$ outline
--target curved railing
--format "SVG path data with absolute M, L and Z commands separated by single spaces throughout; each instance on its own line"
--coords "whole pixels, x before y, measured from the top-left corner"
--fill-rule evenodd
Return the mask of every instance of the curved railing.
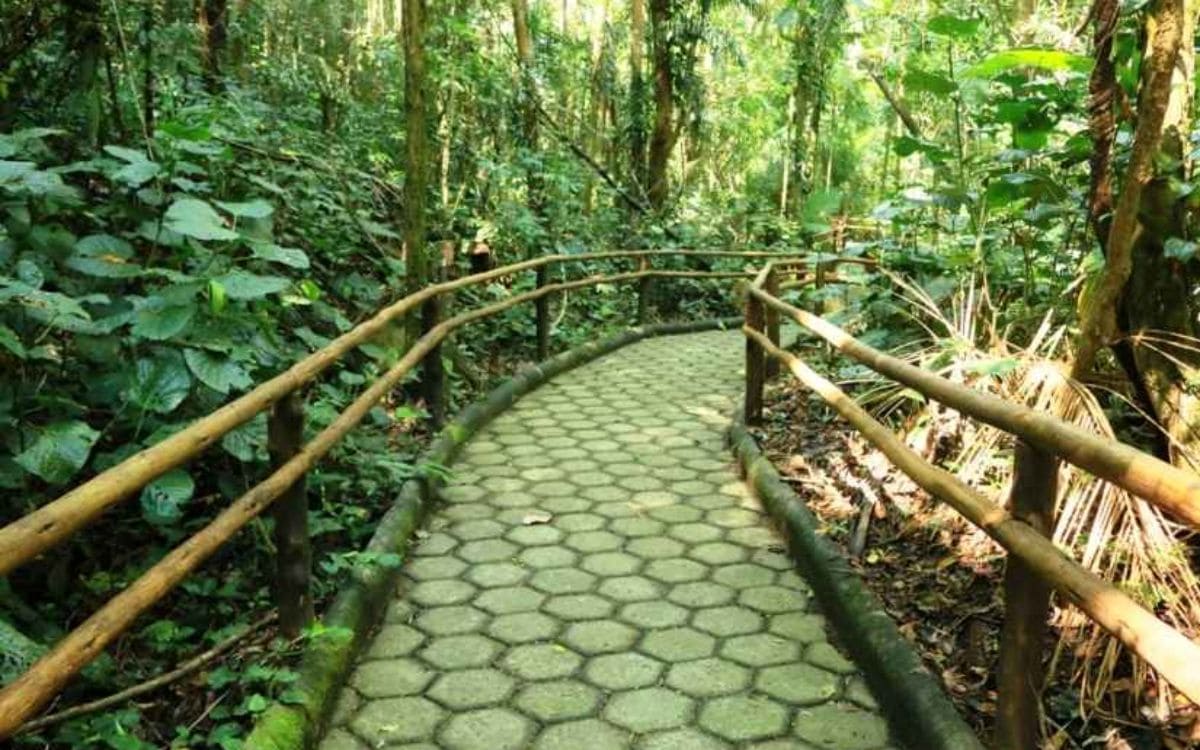
M 431 415 L 440 415 L 443 402 L 440 344 L 458 328 L 527 302 L 536 302 L 538 358 L 546 358 L 549 347 L 549 298 L 556 293 L 603 284 L 638 282 L 638 323 L 644 323 L 649 307 L 650 282 L 655 279 L 716 279 L 749 278 L 753 272 L 733 271 L 662 270 L 652 268 L 655 257 L 759 259 L 793 258 L 776 273 L 798 276 L 809 266 L 802 256 L 782 256 L 776 252 L 674 251 L 625 251 L 545 256 L 430 286 L 397 301 L 286 370 L 182 430 L 83 483 L 53 501 L 0 529 L 0 577 L 64 542 L 112 507 L 135 494 L 155 479 L 197 457 L 232 430 L 270 409 L 268 436 L 273 460 L 272 473 L 230 504 L 206 526 L 188 538 L 66 636 L 18 678 L 0 690 L 0 738 L 11 736 L 142 614 L 168 594 L 253 518 L 275 505 L 277 562 L 275 594 L 283 632 L 297 634 L 312 616 L 309 591 L 310 559 L 304 477 L 382 398 L 420 364 L 428 368 L 422 386 Z M 296 393 L 348 353 L 408 315 L 421 312 L 423 334 L 406 353 L 307 444 L 303 444 L 303 417 Z M 440 299 L 465 288 L 530 270 L 537 273 L 536 289 L 440 321 Z M 546 269 L 557 265 L 598 260 L 635 260 L 638 270 L 548 284 Z M 862 259 L 820 259 L 817 270 L 842 263 L 870 263 Z
M 1195 528 L 1200 528 L 1200 477 L 1122 443 L 1102 438 L 1057 418 L 960 385 L 871 348 L 828 321 L 778 299 L 780 284 L 775 263 L 766 263 L 748 290 L 745 307 L 746 365 L 745 419 L 750 425 L 762 419 L 764 383 L 774 363 L 783 363 L 803 384 L 815 392 L 917 484 L 987 533 L 1009 553 L 1004 585 L 1005 615 L 999 664 L 996 745 L 1003 750 L 1024 750 L 1038 746 L 1039 697 L 1043 676 L 1041 655 L 1051 587 L 1140 657 L 1190 700 L 1200 704 L 1200 646 L 1058 549 L 1046 535 L 1052 530 L 1059 458 L 1135 494 Z M 1017 437 L 1011 513 L 961 482 L 950 473 L 927 462 L 838 388 L 794 355 L 778 348 L 778 316 L 785 315 L 841 352 L 878 373 L 949 407 Z

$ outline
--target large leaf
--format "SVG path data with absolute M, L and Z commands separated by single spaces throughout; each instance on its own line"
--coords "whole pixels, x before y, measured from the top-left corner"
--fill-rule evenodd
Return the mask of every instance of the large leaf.
M 123 239 L 107 234 L 93 234 L 79 240 L 74 247 L 75 253 L 82 256 L 123 259 L 127 259 L 133 256 L 133 247 Z
M 928 21 L 926 28 L 930 33 L 946 36 L 963 38 L 972 36 L 976 33 L 981 23 L 981 19 L 975 18 L 965 18 L 948 15 L 938 15 Z
M 19 358 L 24 359 L 26 355 L 26 350 L 17 333 L 7 326 L 0 324 L 0 346 L 8 351 L 13 355 Z
M 289 279 L 283 277 L 259 275 L 240 270 L 233 270 L 213 280 L 224 288 L 225 295 L 230 299 L 241 300 L 248 300 L 259 299 L 282 291 L 288 288 L 291 283 Z
M 127 263 L 119 259 L 92 257 L 81 257 L 77 256 L 68 259 L 65 264 L 69 268 L 85 275 L 101 278 L 131 278 L 141 275 L 143 269 L 135 263 Z
M 179 198 L 167 210 L 165 217 L 167 227 L 176 232 L 200 240 L 232 240 L 238 237 L 237 233 L 227 228 L 217 211 L 207 202 L 193 198 Z
M 139 187 L 148 182 L 160 174 L 161 168 L 155 162 L 143 161 L 125 165 L 113 173 L 113 178 L 131 187 Z
M 106 145 L 103 150 L 109 154 L 130 164 L 145 163 L 150 161 L 144 152 L 137 150 L 117 145 Z
M 186 330 L 196 311 L 196 306 L 190 303 L 178 304 L 171 304 L 159 298 L 151 298 L 143 307 L 138 310 L 132 332 L 136 336 L 151 340 L 160 341 L 170 339 Z
M 101 434 L 82 421 L 64 421 L 52 424 L 45 428 L 31 446 L 15 457 L 16 462 L 26 470 L 51 484 L 63 484 L 76 474 L 86 463 L 92 447 Z
M 1021 48 L 1002 51 L 991 55 L 967 69 L 963 75 L 976 78 L 993 78 L 1004 73 L 1019 69 L 1032 68 L 1052 72 L 1069 71 L 1079 73 L 1089 73 L 1094 62 L 1089 57 L 1054 49 L 1036 48 Z
M 221 441 L 222 448 L 242 462 L 248 462 L 267 459 L 267 420 L 265 415 L 260 413 L 255 418 L 227 433 L 223 437 Z
M 176 522 L 182 517 L 183 507 L 194 495 L 194 482 L 188 473 L 180 469 L 175 469 L 165 474 L 144 488 L 139 498 L 144 518 L 151 523 L 157 525 L 164 525 Z
M 232 390 L 239 390 L 249 387 L 252 383 L 250 376 L 241 365 L 226 356 L 202 350 L 189 348 L 183 352 L 187 365 L 196 378 L 210 388 L 222 394 L 227 394 Z
M 161 414 L 167 414 L 175 410 L 189 394 L 192 383 L 191 377 L 178 351 L 168 350 L 154 357 L 139 359 L 136 364 L 133 383 L 126 393 L 128 399 L 141 409 Z
M 255 243 L 252 248 L 255 257 L 268 261 L 278 263 L 293 268 L 305 270 L 311 266 L 308 256 L 301 249 L 283 247 L 270 243 Z
M 36 170 L 36 164 L 32 162 L 22 161 L 14 161 L 0 160 L 0 185 L 7 183 L 14 183 L 23 179 Z
M 903 79 L 906 89 L 913 91 L 922 91 L 941 96 L 946 96 L 953 93 L 957 90 L 957 85 L 954 81 L 940 75 L 918 69 L 914 69 L 907 72 Z
M 266 219 L 274 213 L 274 208 L 268 201 L 261 199 L 256 199 L 248 202 L 233 202 L 217 201 L 217 205 L 231 214 L 240 218 Z

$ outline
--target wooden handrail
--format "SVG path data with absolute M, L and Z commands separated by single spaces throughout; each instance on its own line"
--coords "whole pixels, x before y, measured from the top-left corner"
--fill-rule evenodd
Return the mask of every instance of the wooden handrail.
M 184 541 L 83 622 L 29 668 L 24 674 L 0 690 L 0 738 L 8 737 L 64 687 L 69 680 L 96 657 L 146 611 L 178 585 L 236 533 L 304 477 L 329 450 L 367 415 L 372 408 L 452 332 L 467 324 L 551 294 L 607 283 L 621 283 L 648 278 L 745 278 L 746 272 L 644 270 L 549 284 L 499 302 L 459 314 L 440 323 L 416 341 L 405 355 L 361 394 L 337 418 L 309 442 L 274 469 L 273 473 L 234 501 L 209 524 Z
M 1200 477 L 1120 442 L 1103 438 L 1058 418 L 958 384 L 883 353 L 859 341 L 829 321 L 773 297 L 760 288 L 751 287 L 749 293 L 766 305 L 777 309 L 832 345 L 835 349 L 878 372 L 913 389 L 934 400 L 1020 438 L 1124 489 L 1200 530 Z
M 794 256 L 764 253 L 745 254 L 729 251 L 655 251 L 643 250 L 545 256 L 426 287 L 395 302 L 278 375 L 171 436 L 139 452 L 26 515 L 0 528 L 0 577 L 65 540 L 115 504 L 133 495 L 158 477 L 198 456 L 223 436 L 272 406 L 275 402 L 317 377 L 352 349 L 370 340 L 392 323 L 434 297 L 513 274 L 566 262 L 637 258 L 668 255 L 687 257 L 763 257 L 789 258 Z M 679 279 L 681 274 L 716 274 L 721 272 L 681 271 L 655 271 Z
M 803 384 L 818 394 L 908 477 L 932 495 L 946 503 L 986 533 L 1131 650 L 1156 669 L 1171 684 L 1192 701 L 1200 704 L 1200 646 L 1147 611 L 1115 586 L 1110 585 L 1062 552 L 1047 538 L 1028 525 L 1011 517 L 1005 510 L 962 483 L 950 473 L 925 461 L 886 427 L 874 419 L 838 387 L 814 371 L 799 358 L 773 345 L 767 337 L 746 325 L 742 332 L 771 356 L 781 360 Z

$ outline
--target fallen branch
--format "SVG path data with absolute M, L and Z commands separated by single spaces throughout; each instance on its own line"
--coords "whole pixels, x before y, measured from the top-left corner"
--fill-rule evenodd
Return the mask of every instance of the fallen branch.
M 107 709 L 167 686 L 191 675 L 220 658 L 242 642 L 276 620 L 279 613 L 272 612 L 253 623 L 243 631 L 230 637 L 180 665 L 175 669 L 116 693 L 93 701 L 81 704 L 47 715 L 26 723 L 18 731 L 23 734 L 37 731 L 73 718 Z

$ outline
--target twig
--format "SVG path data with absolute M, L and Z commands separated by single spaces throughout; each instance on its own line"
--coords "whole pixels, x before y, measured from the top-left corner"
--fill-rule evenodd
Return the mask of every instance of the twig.
M 103 710 L 141 696 L 178 681 L 196 672 L 222 656 L 248 638 L 277 619 L 278 613 L 272 612 L 253 623 L 245 630 L 225 640 L 187 661 L 175 669 L 121 691 L 97 700 L 81 704 L 39 718 L 23 725 L 18 733 L 29 733 L 83 715 Z

